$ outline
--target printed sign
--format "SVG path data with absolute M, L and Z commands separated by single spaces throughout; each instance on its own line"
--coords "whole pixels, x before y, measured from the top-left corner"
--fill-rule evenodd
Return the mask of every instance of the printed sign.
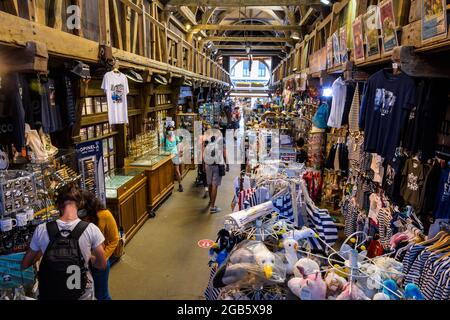
M 384 0 L 380 5 L 380 22 L 382 29 L 382 34 L 383 48 L 385 53 L 392 51 L 398 44 L 397 34 L 395 30 L 396 26 L 393 5 L 392 0 Z
M 365 55 L 364 54 L 363 32 L 362 20 L 362 16 L 358 16 L 353 24 L 354 49 L 354 56 L 356 61 L 364 60 Z
M 94 192 L 101 202 L 106 205 L 106 196 L 104 171 L 103 145 L 101 140 L 97 140 L 93 141 L 85 142 L 76 145 L 76 149 L 79 171 L 82 176 L 82 189 Z
M 438 38 L 445 38 L 447 34 L 447 23 L 446 4 L 446 0 L 422 0 L 422 12 L 421 16 L 422 32 L 422 42 L 429 42 Z
M 377 7 L 374 6 L 365 14 L 364 19 L 365 34 L 367 46 L 367 56 L 369 57 L 380 54 L 379 39 L 378 22 L 377 15 L 377 11 L 378 13 Z

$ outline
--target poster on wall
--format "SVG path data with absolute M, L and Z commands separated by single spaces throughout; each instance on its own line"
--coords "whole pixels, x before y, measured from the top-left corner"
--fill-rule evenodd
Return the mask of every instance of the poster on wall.
M 353 37 L 354 55 L 355 61 L 359 61 L 364 60 L 365 56 L 364 53 L 363 32 L 362 17 L 360 16 L 355 19 L 355 20 L 353 24 Z
M 396 25 L 392 0 L 384 0 L 380 5 L 380 21 L 382 33 L 382 39 L 384 52 L 387 53 L 393 50 L 398 44 L 398 40 L 396 30 L 395 32 Z
M 333 51 L 334 61 L 334 65 L 337 66 L 341 64 L 341 53 L 339 39 L 339 31 L 337 31 L 332 35 Z
M 446 0 L 422 0 L 422 13 L 421 17 L 422 31 L 422 42 L 424 43 L 443 38 L 447 37 L 447 23 L 446 4 Z
M 364 27 L 366 40 L 367 56 L 370 57 L 380 54 L 379 37 L 379 31 L 377 13 L 377 6 L 372 6 L 374 7 L 369 8 L 367 13 L 364 16 Z
M 333 41 L 331 37 L 327 39 L 327 59 L 326 57 L 327 64 L 327 68 L 332 68 L 333 66 Z
M 104 169 L 103 144 L 101 140 L 95 140 L 81 143 L 76 145 L 76 151 L 79 171 L 81 175 L 81 185 L 82 189 L 89 191 L 95 194 L 102 203 L 106 206 L 106 195 L 105 184 Z
M 339 35 L 340 41 L 339 39 L 340 45 L 340 49 L 341 61 L 342 63 L 346 63 L 348 60 L 348 56 L 347 37 L 347 30 L 345 26 L 343 27 L 341 27 L 339 33 L 341 34 Z

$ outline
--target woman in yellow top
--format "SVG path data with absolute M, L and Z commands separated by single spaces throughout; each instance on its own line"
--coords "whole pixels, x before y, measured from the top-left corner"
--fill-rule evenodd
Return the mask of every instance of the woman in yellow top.
M 99 270 L 92 268 L 92 274 L 94 281 L 95 296 L 97 300 L 112 300 L 109 291 L 108 281 L 109 277 L 110 264 L 109 259 L 114 252 L 119 242 L 119 231 L 114 217 L 110 211 L 106 209 L 100 201 L 95 195 L 87 191 L 83 191 L 82 195 L 83 197 L 83 209 L 85 210 L 80 211 L 80 218 L 88 222 L 94 223 L 100 230 L 105 237 L 104 246 L 105 255 L 107 260 L 107 266 L 105 270 Z

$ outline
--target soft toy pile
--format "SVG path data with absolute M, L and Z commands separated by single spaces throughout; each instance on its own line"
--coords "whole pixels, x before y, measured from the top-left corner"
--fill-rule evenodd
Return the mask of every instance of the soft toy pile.
M 307 227 L 301 230 L 285 231 L 278 245 L 273 245 L 273 238 L 265 241 L 248 240 L 235 238 L 224 230 L 220 232 L 217 244 L 211 251 L 211 263 L 217 267 L 214 272 L 209 285 L 221 292 L 217 299 L 241 300 L 264 299 L 337 300 L 398 300 L 402 299 L 423 300 L 423 295 L 415 284 L 407 284 L 403 290 L 402 264 L 389 257 L 379 257 L 372 259 L 367 258 L 367 251 L 364 246 L 360 246 L 344 244 L 339 251 L 332 252 L 327 256 L 325 252 L 313 253 L 308 253 L 304 247 L 310 237 L 317 237 L 315 232 Z

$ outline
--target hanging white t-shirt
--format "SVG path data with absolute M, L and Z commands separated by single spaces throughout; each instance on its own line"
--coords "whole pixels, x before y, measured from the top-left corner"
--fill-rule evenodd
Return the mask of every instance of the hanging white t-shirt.
M 128 124 L 127 96 L 129 92 L 128 81 L 127 77 L 123 74 L 119 72 L 115 72 L 111 71 L 111 72 L 106 73 L 103 79 L 102 88 L 105 92 L 107 96 L 108 108 L 109 123 L 112 125 L 117 124 Z
M 341 128 L 342 124 L 342 120 L 345 107 L 346 97 L 346 84 L 344 80 L 340 77 L 332 84 L 332 96 L 333 96 L 331 109 L 330 114 L 327 125 L 333 128 Z

